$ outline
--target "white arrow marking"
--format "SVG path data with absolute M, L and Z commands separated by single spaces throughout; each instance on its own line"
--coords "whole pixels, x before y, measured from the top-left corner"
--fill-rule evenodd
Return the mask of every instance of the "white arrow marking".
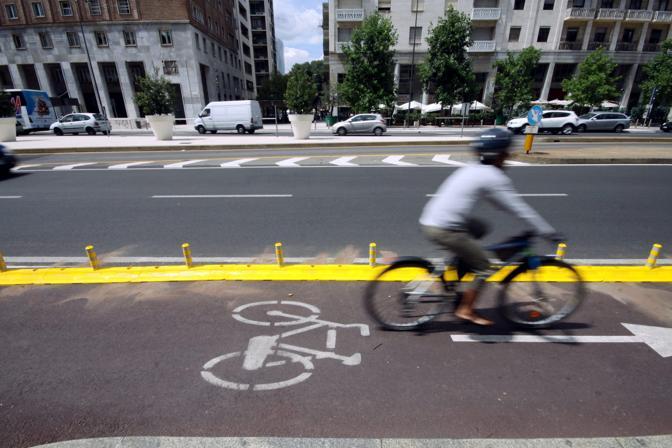
M 220 165 L 223 168 L 240 168 L 242 164 L 250 162 L 259 159 L 257 158 L 246 158 L 244 159 L 240 159 L 228 162 L 225 162 Z
M 57 166 L 52 169 L 54 170 L 71 170 L 77 167 L 95 164 L 97 162 L 91 162 L 87 163 L 82 163 L 66 165 Z
M 417 166 L 417 164 L 410 163 L 401 161 L 402 158 L 406 156 L 402 155 L 400 156 L 389 156 L 382 160 L 383 163 L 395 165 L 400 166 Z
M 282 167 L 301 167 L 296 163 L 298 162 L 310 158 L 308 157 L 296 157 L 288 159 L 287 159 L 277 162 L 276 165 Z
M 180 169 L 184 167 L 185 166 L 194 164 L 206 161 L 204 160 L 188 160 L 190 161 L 179 162 L 171 164 L 164 165 L 164 168 L 169 169 Z
M 355 164 L 349 162 L 357 157 L 358 156 L 344 156 L 346 157 L 341 157 L 329 162 L 329 163 L 337 166 L 352 167 L 356 167 L 359 165 Z
M 432 160 L 432 161 L 440 163 L 442 163 L 455 166 L 464 166 L 467 164 L 466 163 L 455 161 L 450 159 L 451 155 L 435 155 Z
M 143 165 L 141 164 L 153 163 L 150 161 L 144 161 L 140 162 L 137 162 L 112 165 L 107 168 L 112 170 L 119 169 L 126 169 L 132 166 Z
M 643 343 L 647 345 L 664 358 L 672 356 L 672 328 L 657 327 L 622 323 L 634 336 L 591 336 L 549 335 L 545 336 L 533 335 L 467 335 L 463 334 L 451 335 L 451 339 L 455 342 L 475 342 L 498 343 L 591 343 Z

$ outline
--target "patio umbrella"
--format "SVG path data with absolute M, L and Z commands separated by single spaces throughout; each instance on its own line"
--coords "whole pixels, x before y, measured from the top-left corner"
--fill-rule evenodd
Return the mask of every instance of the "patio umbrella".
M 441 103 L 435 103 L 431 104 L 422 106 L 422 112 L 424 113 L 428 113 L 437 112 L 441 111 L 442 107 Z
M 540 99 L 534 101 L 533 102 L 532 100 L 530 104 L 535 105 L 543 105 L 548 104 L 548 101 Z
M 601 104 L 601 107 L 607 109 L 618 108 L 619 106 L 619 104 L 604 100 Z
M 491 110 L 491 108 L 482 103 L 478 101 L 473 101 L 470 105 L 469 109 L 472 110 L 482 111 L 483 110 Z
M 410 104 L 410 109 L 420 110 L 422 109 L 422 104 L 416 101 L 411 101 Z M 409 109 L 409 103 L 405 103 L 394 107 L 396 108 L 394 109 L 402 111 L 407 110 Z
M 548 103 L 555 106 L 560 106 L 564 107 L 567 106 L 573 102 L 569 100 L 565 100 L 555 99 L 548 102 Z

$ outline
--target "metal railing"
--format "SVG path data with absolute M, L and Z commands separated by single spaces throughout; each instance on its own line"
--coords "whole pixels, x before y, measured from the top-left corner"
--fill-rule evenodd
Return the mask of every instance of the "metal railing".
M 596 9 L 592 8 L 568 8 L 564 19 L 584 19 L 589 20 L 594 18 L 596 14 Z
M 636 43 L 628 42 L 618 42 L 616 45 L 616 51 L 636 51 L 637 49 L 637 45 Z
M 651 21 L 653 17 L 653 11 L 645 10 L 627 10 L 625 18 L 626 20 L 637 21 Z
M 616 20 L 620 20 L 624 19 L 625 15 L 625 10 L 620 9 L 606 8 L 601 8 L 597 10 L 596 19 Z
M 581 50 L 581 42 L 577 41 L 561 41 L 559 45 L 559 49 L 562 50 Z
M 473 41 L 473 43 L 468 49 L 469 52 L 494 52 L 496 48 L 496 41 L 492 40 L 479 40 L 477 41 Z
M 643 47 L 643 51 L 646 52 L 657 52 L 661 51 L 662 47 L 660 43 L 645 43 Z
M 364 9 L 336 9 L 336 21 L 362 21 L 364 18 Z
M 609 48 L 609 42 L 604 42 L 590 41 L 587 48 L 589 50 L 596 50 L 600 48 L 604 48 L 606 50 L 610 49 Z
M 501 8 L 474 8 L 471 13 L 471 20 L 499 20 L 501 13 Z
M 655 11 L 655 13 L 653 19 L 654 22 L 671 23 L 672 23 L 672 11 Z

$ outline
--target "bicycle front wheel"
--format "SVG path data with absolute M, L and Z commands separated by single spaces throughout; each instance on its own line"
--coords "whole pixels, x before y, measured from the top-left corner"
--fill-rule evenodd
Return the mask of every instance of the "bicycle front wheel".
M 443 310 L 448 298 L 447 286 L 442 276 L 433 275 L 433 266 L 424 260 L 418 259 L 414 260 L 394 263 L 380 273 L 378 277 L 367 285 L 364 300 L 366 310 L 371 317 L 382 327 L 389 330 L 414 330 L 436 318 Z
M 520 265 L 509 274 L 501 283 L 501 288 L 499 296 L 499 310 L 503 317 L 516 324 L 527 327 L 546 327 L 567 317 L 575 311 L 585 298 L 585 289 L 580 274 L 569 264 L 558 259 L 542 258 L 538 267 L 533 268 L 526 264 Z

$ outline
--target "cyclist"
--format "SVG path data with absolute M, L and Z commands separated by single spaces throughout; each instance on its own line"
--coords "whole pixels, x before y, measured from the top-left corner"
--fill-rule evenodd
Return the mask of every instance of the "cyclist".
M 475 313 L 474 304 L 487 279 L 494 271 L 490 265 L 487 254 L 475 240 L 485 233 L 484 225 L 470 216 L 478 201 L 483 198 L 520 218 L 533 228 L 536 233 L 552 240 L 558 240 L 559 236 L 552 226 L 518 196 L 511 180 L 504 172 L 504 163 L 508 157 L 511 144 L 512 134 L 507 130 L 494 128 L 483 133 L 472 146 L 480 160 L 480 164 L 471 164 L 460 168 L 445 180 L 439 188 L 436 194 L 426 205 L 419 220 L 423 231 L 432 241 L 455 254 L 475 276 L 474 280 L 465 290 L 454 314 L 459 318 L 480 325 L 492 325 L 493 322 Z

